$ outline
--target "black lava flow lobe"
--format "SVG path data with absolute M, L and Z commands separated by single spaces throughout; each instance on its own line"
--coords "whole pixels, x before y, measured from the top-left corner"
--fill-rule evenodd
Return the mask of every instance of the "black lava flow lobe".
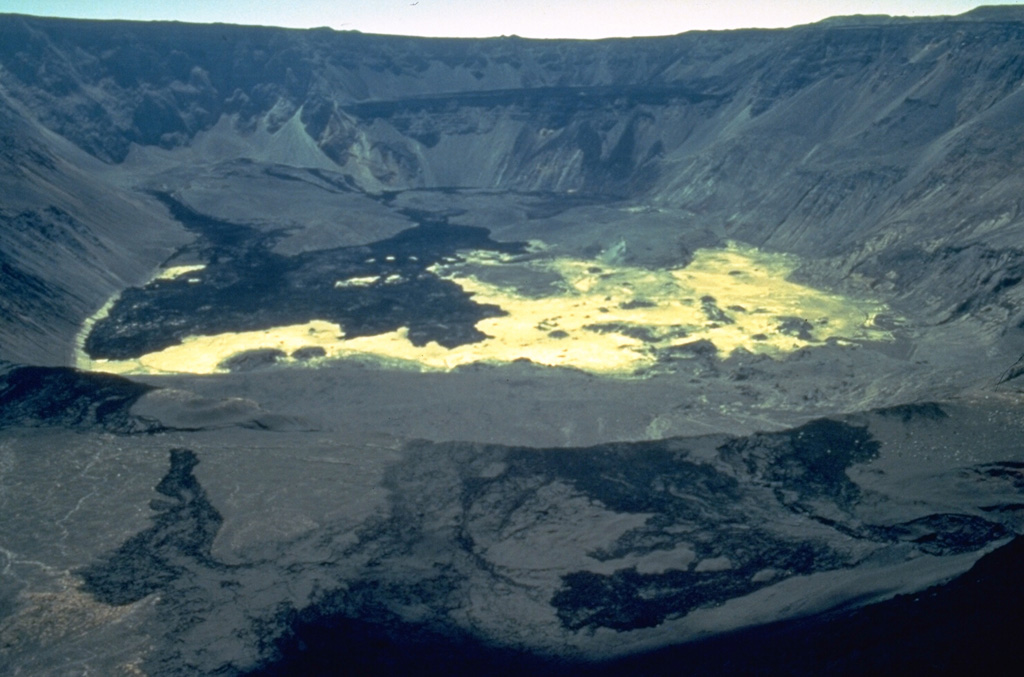
M 461 287 L 427 270 L 440 261 L 457 257 L 460 250 L 486 250 L 513 254 L 525 252 L 525 243 L 495 243 L 484 228 L 450 225 L 443 219 L 421 219 L 419 225 L 369 245 L 339 248 L 284 256 L 270 250 L 278 234 L 218 220 L 198 213 L 168 195 L 159 195 L 175 217 L 200 237 L 187 253 L 206 261 L 206 267 L 183 278 L 156 280 L 143 287 L 126 289 L 105 318 L 96 323 L 83 346 L 92 359 L 132 359 L 179 344 L 188 336 L 262 330 L 320 320 L 341 324 L 346 337 L 374 336 L 407 327 L 410 341 L 418 347 L 433 341 L 447 348 L 480 341 L 487 337 L 474 326 L 482 319 L 503 315 L 504 311 L 495 305 L 475 303 Z M 375 278 L 370 284 L 335 285 L 356 278 Z
M 84 590 L 103 603 L 116 606 L 130 604 L 165 588 L 198 564 L 210 569 L 224 568 L 211 557 L 212 545 L 223 521 L 220 514 L 208 499 L 205 491 L 195 477 L 193 470 L 199 462 L 194 452 L 187 449 L 172 449 L 170 453 L 170 469 L 154 490 L 166 498 L 151 501 L 151 508 L 157 512 L 151 527 L 134 535 L 101 560 L 79 570 Z

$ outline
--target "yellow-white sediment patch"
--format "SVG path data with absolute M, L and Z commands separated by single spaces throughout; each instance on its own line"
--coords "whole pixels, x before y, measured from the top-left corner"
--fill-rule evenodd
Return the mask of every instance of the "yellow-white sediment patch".
M 368 286 L 380 280 L 379 276 L 367 276 L 365 277 L 358 277 L 341 280 L 337 280 L 334 284 L 335 289 L 336 288 Z
M 829 339 L 884 340 L 890 336 L 872 325 L 873 317 L 886 308 L 878 301 L 848 298 L 787 280 L 799 261 L 792 257 L 735 244 L 725 248 L 700 250 L 686 268 L 656 270 L 608 264 L 602 261 L 552 257 L 523 261 L 490 252 L 473 252 L 433 267 L 434 273 L 461 286 L 476 302 L 498 305 L 508 314 L 479 321 L 475 327 L 489 337 L 479 342 L 448 349 L 434 343 L 414 347 L 403 329 L 371 337 L 345 338 L 343 327 L 324 321 L 260 331 L 191 337 L 182 344 L 129 361 L 93 361 L 79 366 L 118 373 L 157 372 L 213 373 L 226 358 L 243 351 L 272 348 L 289 354 L 302 347 L 321 347 L 327 358 L 375 358 L 388 366 L 442 371 L 474 362 L 505 363 L 524 358 L 543 365 L 572 367 L 607 375 L 631 375 L 655 363 L 661 351 L 702 339 L 710 340 L 724 357 L 739 349 L 775 356 Z M 498 266 L 514 267 L 514 275 L 501 278 L 523 280 L 527 293 L 510 284 L 487 282 L 489 269 Z M 806 321 L 803 339 L 780 328 L 788 317 Z M 336 286 L 377 282 L 379 277 L 339 281 Z M 549 288 L 536 290 L 536 279 L 557 280 Z M 726 314 L 731 322 L 708 315 L 708 309 Z
M 119 299 L 121 294 L 119 293 L 108 299 L 100 309 L 85 321 L 75 338 L 74 356 L 76 367 L 83 369 L 95 369 L 94 362 L 84 353 L 84 343 L 95 324 L 108 317 L 110 311 Z M 158 280 L 171 280 L 192 272 L 196 272 L 206 268 L 205 264 L 175 266 L 158 270 L 149 280 L 146 284 Z
M 91 332 L 95 324 L 107 318 L 111 309 L 120 297 L 120 292 L 108 299 L 100 309 L 93 315 L 86 319 L 75 338 L 74 356 L 76 367 L 80 369 L 95 369 L 93 361 L 88 356 L 85 352 L 84 347 L 85 341 Z
M 219 365 L 226 359 L 238 353 L 252 350 L 277 349 L 289 354 L 303 347 L 320 345 L 337 346 L 341 332 L 339 325 L 321 321 L 313 321 L 306 324 L 281 327 L 266 330 L 188 337 L 180 344 L 130 360 L 91 360 L 85 368 L 119 374 L 144 373 L 185 373 L 208 374 L 220 371 Z
M 605 373 L 628 373 L 653 363 L 656 351 L 704 339 L 712 341 L 721 354 L 728 355 L 738 349 L 777 355 L 834 337 L 865 340 L 889 338 L 871 325 L 875 315 L 885 309 L 879 302 L 849 299 L 787 280 L 797 263 L 794 257 L 762 252 L 754 248 L 733 244 L 726 248 L 699 250 L 690 265 L 682 269 L 654 270 L 561 258 L 535 261 L 529 266 L 556 272 L 564 282 L 544 296 L 525 296 L 505 287 L 483 281 L 471 271 L 505 263 L 491 253 L 467 257 L 465 263 L 439 268 L 435 271 L 471 292 L 475 301 L 501 306 L 509 315 L 480 321 L 476 328 L 492 337 L 475 348 L 500 362 L 523 357 L 542 364 L 570 366 Z M 801 318 L 812 324 L 811 341 L 778 330 L 785 318 Z M 712 303 L 732 319 L 732 323 L 710 320 L 704 307 Z
M 203 270 L 206 266 L 202 264 L 197 265 L 191 265 L 175 266 L 160 270 L 160 272 L 152 280 L 168 280 L 177 278 L 192 272 Z

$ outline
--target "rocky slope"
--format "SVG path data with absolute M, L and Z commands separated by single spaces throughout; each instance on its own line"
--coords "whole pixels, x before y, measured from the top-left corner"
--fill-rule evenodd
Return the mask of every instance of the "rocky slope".
M 116 188 L 96 175 L 100 163 L 26 117 L 23 109 L 8 97 L 0 95 L 0 193 L 0 268 L 3 272 L 3 293 L 0 299 L 0 355 L 26 363 L 54 365 L 69 364 L 73 354 L 73 339 L 85 318 L 121 289 L 146 280 L 155 265 L 186 240 L 182 227 L 157 210 L 148 198 Z

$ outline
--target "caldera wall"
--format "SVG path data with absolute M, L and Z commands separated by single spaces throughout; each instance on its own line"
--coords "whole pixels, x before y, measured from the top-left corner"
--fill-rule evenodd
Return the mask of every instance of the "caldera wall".
M 40 128 L 42 146 L 58 157 L 68 155 L 53 133 L 105 164 L 116 166 L 135 157 L 132 173 L 151 174 L 152 155 L 139 150 L 161 148 L 163 167 L 178 161 L 184 173 L 239 158 L 337 171 L 354 188 L 376 193 L 413 188 L 480 188 L 626 199 L 681 213 L 679 232 L 704 232 L 827 262 L 805 272 L 832 286 L 857 277 L 928 312 L 934 321 L 983 314 L 1001 333 L 1022 323 L 1020 201 L 1024 155 L 1024 14 L 981 10 L 951 19 L 900 20 L 880 18 L 837 20 L 787 30 L 689 33 L 673 37 L 599 41 L 447 40 L 231 26 L 53 20 L 8 15 L 0 18 L 0 83 L 12 109 L 10 125 L 27 124 Z M 58 168 L 73 193 L 83 179 Z M 12 160 L 21 167 L 44 163 L 36 155 Z M 127 248 L 143 246 L 129 235 Z M 51 206 L 41 194 L 39 210 Z

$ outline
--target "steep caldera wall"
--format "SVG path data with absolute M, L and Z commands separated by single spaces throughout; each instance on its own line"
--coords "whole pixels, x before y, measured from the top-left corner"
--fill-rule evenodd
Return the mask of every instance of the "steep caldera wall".
M 318 30 L 50 20 L 0 16 L 0 86 L 31 118 L 106 163 L 121 163 L 138 147 L 202 147 L 208 161 L 247 155 L 259 161 L 326 168 L 348 175 L 353 184 L 373 192 L 418 187 L 469 187 L 598 195 L 684 210 L 687 227 L 826 261 L 805 271 L 835 285 L 851 275 L 867 278 L 881 291 L 906 296 L 941 319 L 970 313 L 991 315 L 1000 328 L 1017 328 L 1024 320 L 1024 250 L 1021 246 L 1024 138 L 1024 13 L 986 8 L 951 19 L 852 18 L 786 30 L 691 33 L 671 37 L 605 41 L 463 40 L 404 38 Z

